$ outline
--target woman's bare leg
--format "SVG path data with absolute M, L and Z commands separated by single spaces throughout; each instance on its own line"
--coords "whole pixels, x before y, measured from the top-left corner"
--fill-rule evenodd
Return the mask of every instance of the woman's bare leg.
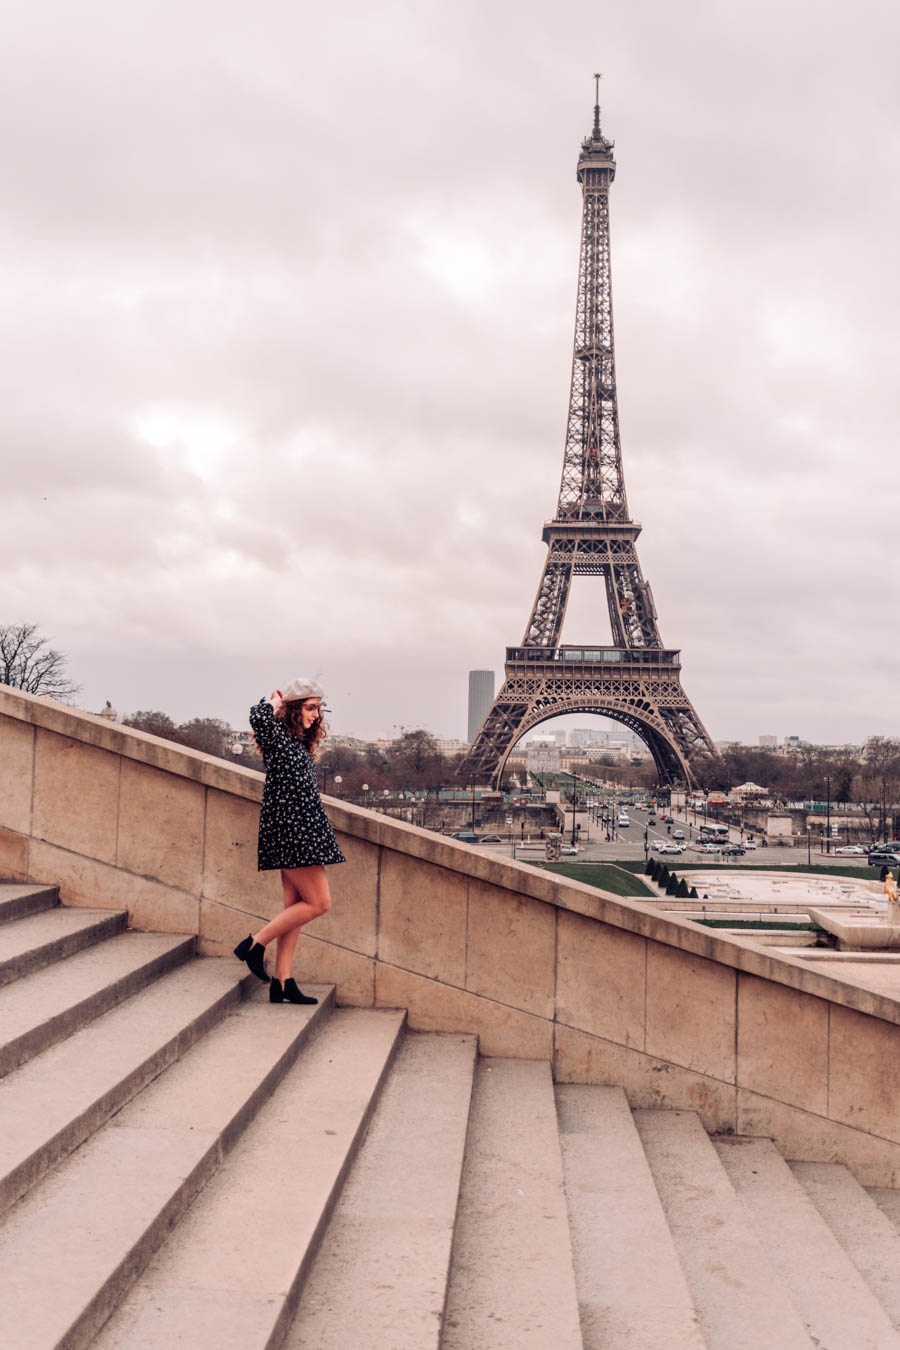
M 264 946 L 274 939 L 278 940 L 275 977 L 282 982 L 288 978 L 295 948 L 303 925 L 327 912 L 331 905 L 329 885 L 324 865 L 282 870 L 284 910 L 257 933 L 254 940 Z

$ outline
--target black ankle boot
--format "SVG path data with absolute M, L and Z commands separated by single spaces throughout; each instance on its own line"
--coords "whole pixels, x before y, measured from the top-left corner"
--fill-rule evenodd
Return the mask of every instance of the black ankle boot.
M 245 961 L 252 973 L 265 983 L 270 983 L 270 978 L 265 971 L 264 958 L 264 948 L 261 944 L 253 942 L 251 934 L 234 948 L 234 955 L 241 960 Z
M 312 996 L 308 996 L 302 993 L 293 978 L 289 978 L 284 982 L 283 993 L 283 999 L 293 1004 L 314 1005 L 318 1003 L 318 999 Z
M 269 999 L 270 1003 L 282 1003 L 284 1000 L 284 993 L 282 984 L 277 978 L 273 978 L 270 982 L 269 987 Z

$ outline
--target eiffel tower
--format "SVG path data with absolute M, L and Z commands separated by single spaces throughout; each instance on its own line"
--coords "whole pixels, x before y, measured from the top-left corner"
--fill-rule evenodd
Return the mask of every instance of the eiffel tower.
M 616 720 L 637 733 L 650 749 L 662 784 L 691 783 L 691 760 L 699 753 L 716 753 L 680 682 L 680 651 L 663 647 L 651 591 L 641 572 L 635 544 L 642 527 L 629 516 L 623 475 L 616 390 L 610 259 L 609 189 L 615 175 L 614 144 L 601 133 L 598 76 L 597 91 L 592 133 L 583 141 L 576 172 L 584 194 L 572 377 L 561 486 L 555 518 L 544 525 L 542 538 L 549 548 L 534 604 L 520 647 L 506 648 L 505 680 L 461 767 L 460 774 L 474 780 L 498 782 L 510 752 L 522 735 L 547 719 L 565 713 L 596 713 Z M 566 646 L 559 643 L 572 582 L 573 575 L 604 578 L 612 636 L 611 646 Z

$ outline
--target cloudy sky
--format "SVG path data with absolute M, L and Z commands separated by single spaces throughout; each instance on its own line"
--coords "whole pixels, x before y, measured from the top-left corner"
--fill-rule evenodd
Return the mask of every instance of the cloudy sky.
M 0 622 L 35 621 L 66 653 L 84 705 L 244 721 L 249 701 L 299 672 L 322 673 L 338 731 L 374 736 L 421 724 L 444 736 L 465 735 L 467 669 L 501 668 L 505 645 L 520 642 L 542 566 L 541 524 L 556 507 L 569 383 L 580 211 L 574 163 L 592 117 L 593 70 L 602 70 L 603 130 L 617 142 L 612 231 L 619 400 L 627 489 L 666 644 L 682 649 L 684 685 L 714 739 L 792 733 L 824 742 L 900 733 L 896 688 L 900 519 L 897 223 L 900 204 L 900 9 L 888 0 L 724 0 L 537 3 L 533 0 L 407 0 L 325 6 L 267 0 L 14 0 L 0 21 L 2 156 L 0 366 L 4 506 Z M 586 580 L 574 595 L 564 641 L 609 640 L 603 584 Z

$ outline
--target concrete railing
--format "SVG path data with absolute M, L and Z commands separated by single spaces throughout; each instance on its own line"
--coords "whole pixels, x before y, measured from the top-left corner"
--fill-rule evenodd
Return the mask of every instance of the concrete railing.
M 557 1081 L 623 1084 L 632 1105 L 697 1110 L 708 1130 L 774 1137 L 788 1158 L 846 1162 L 866 1184 L 900 1185 L 900 1001 L 740 939 L 731 938 L 521 863 L 498 859 L 389 818 L 325 799 L 348 862 L 330 871 L 335 905 L 300 941 L 295 967 L 302 978 L 333 982 L 343 1004 L 407 1007 L 412 1028 L 476 1032 L 484 1054 L 551 1060 Z M 196 933 L 203 953 L 221 955 L 282 905 L 278 878 L 256 870 L 256 839 L 262 775 L 0 686 L 0 877 L 56 883 L 66 904 L 127 908 L 134 927 Z

